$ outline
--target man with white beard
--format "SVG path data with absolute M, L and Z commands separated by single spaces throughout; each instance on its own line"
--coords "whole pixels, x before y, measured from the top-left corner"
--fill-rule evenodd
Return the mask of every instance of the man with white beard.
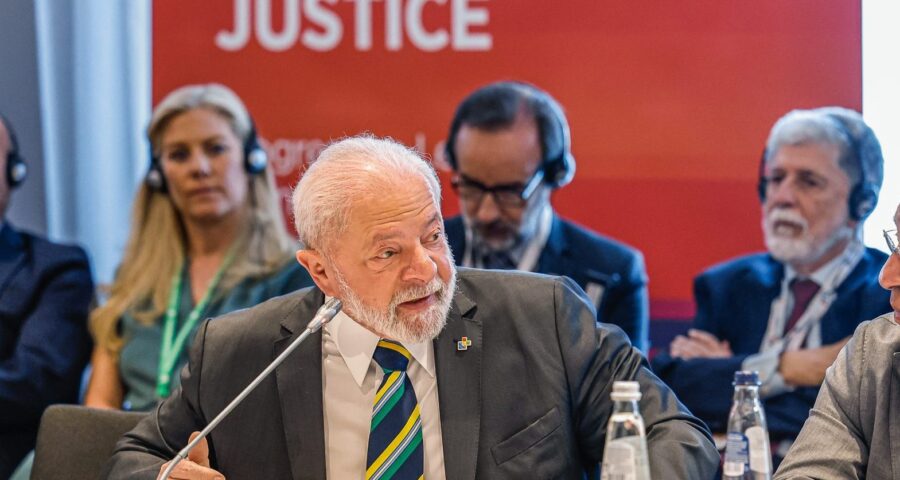
M 809 110 L 795 110 L 783 116 L 772 128 L 760 166 L 759 193 L 762 204 L 762 227 L 768 253 L 744 256 L 709 268 L 695 279 L 694 290 L 697 312 L 691 330 L 671 343 L 669 352 L 655 357 L 652 367 L 676 392 L 694 414 L 705 420 L 714 432 L 725 430 L 733 391 L 732 380 L 735 370 L 759 370 L 762 385 L 760 389 L 778 462 L 804 424 L 827 369 L 858 324 L 890 310 L 889 294 L 877 285 L 878 272 L 887 256 L 862 244 L 863 221 L 874 208 L 883 178 L 883 160 L 879 141 L 857 112 L 833 106 Z
M 439 184 L 432 168 L 413 151 L 390 140 L 356 136 L 330 145 L 308 169 L 294 192 L 294 216 L 302 248 L 296 254 L 317 285 L 205 323 L 199 330 L 179 390 L 163 402 L 155 413 L 120 440 L 105 479 L 154 479 L 164 464 L 301 332 L 328 296 L 343 301 L 343 310 L 297 350 L 175 469 L 172 479 L 259 478 L 403 480 L 561 478 L 595 478 L 604 450 L 606 426 L 614 408 L 610 396 L 615 380 L 637 381 L 641 392 L 640 408 L 647 430 L 650 468 L 654 478 L 706 479 L 713 475 L 719 459 L 708 431 L 649 370 L 642 356 L 619 329 L 596 324 L 596 313 L 583 291 L 570 279 L 528 273 L 462 269 L 457 273 L 443 230 Z

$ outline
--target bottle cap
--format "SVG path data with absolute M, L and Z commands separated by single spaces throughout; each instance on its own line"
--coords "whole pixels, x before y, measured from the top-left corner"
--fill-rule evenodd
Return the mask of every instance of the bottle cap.
M 734 386 L 760 386 L 758 371 L 736 371 L 734 375 Z
M 615 401 L 621 401 L 640 400 L 641 395 L 639 383 L 635 381 L 615 381 L 613 385 L 613 391 L 610 397 Z

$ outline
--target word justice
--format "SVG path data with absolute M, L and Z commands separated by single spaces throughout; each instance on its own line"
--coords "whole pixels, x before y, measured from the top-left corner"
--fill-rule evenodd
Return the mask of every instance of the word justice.
M 231 30 L 221 30 L 214 36 L 217 47 L 226 51 L 237 51 L 247 47 L 253 35 L 264 49 L 275 52 L 284 51 L 300 44 L 307 49 L 320 52 L 333 50 L 341 44 L 345 35 L 345 23 L 353 23 L 353 43 L 356 50 L 367 51 L 373 49 L 373 8 L 384 8 L 384 48 L 389 51 L 398 51 L 404 48 L 404 39 L 408 39 L 410 46 L 425 52 L 434 52 L 449 49 L 456 51 L 487 51 L 492 48 L 493 38 L 486 29 L 489 23 L 489 12 L 486 6 L 476 6 L 486 0 L 234 0 L 234 24 Z M 449 13 L 449 21 L 442 26 L 427 28 L 423 20 L 425 9 L 440 9 L 440 13 Z M 273 24 L 273 4 L 282 3 L 283 19 L 279 32 Z M 352 3 L 352 19 L 342 17 L 336 10 L 341 8 L 340 3 Z M 437 17 L 436 12 L 430 12 L 429 18 Z

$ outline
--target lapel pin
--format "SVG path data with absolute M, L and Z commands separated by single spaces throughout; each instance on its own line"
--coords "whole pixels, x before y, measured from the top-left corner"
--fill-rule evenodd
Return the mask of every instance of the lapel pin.
M 472 342 L 468 337 L 464 336 L 460 339 L 459 340 L 455 340 L 456 342 L 456 347 L 457 351 L 466 351 L 472 344 Z

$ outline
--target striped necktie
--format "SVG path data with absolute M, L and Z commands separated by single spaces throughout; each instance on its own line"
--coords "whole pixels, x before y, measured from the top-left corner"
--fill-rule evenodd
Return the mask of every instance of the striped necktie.
M 423 479 L 423 444 L 420 411 L 412 384 L 407 374 L 407 367 L 411 356 L 408 350 L 398 343 L 382 339 L 378 343 L 373 357 L 384 372 L 384 378 L 376 394 L 373 410 L 368 446 L 366 480 L 414 480 Z

